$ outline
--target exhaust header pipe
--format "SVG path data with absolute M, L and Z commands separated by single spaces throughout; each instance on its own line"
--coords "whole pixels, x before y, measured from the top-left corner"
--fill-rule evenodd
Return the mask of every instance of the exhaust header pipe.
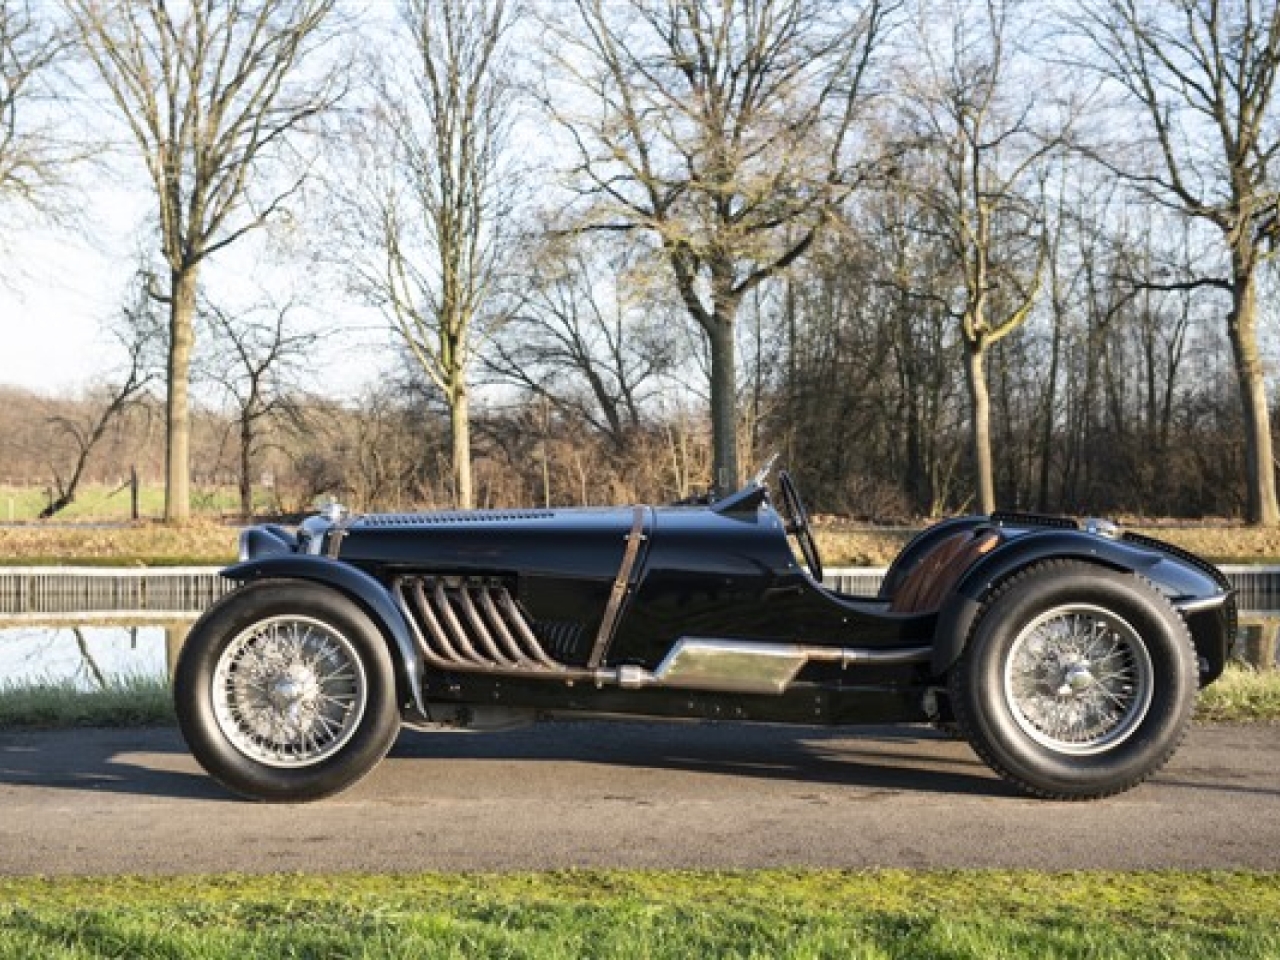
M 807 644 L 761 643 L 730 639 L 681 637 L 654 671 L 631 665 L 591 668 L 560 664 L 545 651 L 519 607 L 504 587 L 494 584 L 447 583 L 441 579 L 406 577 L 393 582 L 393 595 L 409 623 L 428 666 L 444 671 L 617 686 L 627 689 L 674 688 L 732 693 L 783 694 L 809 662 L 837 663 L 843 668 L 865 664 L 898 665 L 930 662 L 932 651 L 930 646 L 892 649 L 842 648 Z

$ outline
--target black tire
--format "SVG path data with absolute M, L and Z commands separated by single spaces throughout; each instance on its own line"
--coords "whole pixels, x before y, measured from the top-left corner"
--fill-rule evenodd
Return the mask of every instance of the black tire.
M 346 596 L 322 585 L 300 580 L 266 580 L 249 584 L 219 601 L 194 626 L 180 654 L 174 676 L 175 705 L 180 729 L 193 755 L 212 777 L 236 794 L 260 801 L 290 802 L 320 799 L 349 787 L 369 772 L 389 750 L 400 728 L 394 668 L 384 638 L 366 614 Z
M 1085 562 L 1061 560 L 1034 564 L 999 586 L 981 607 L 963 654 L 949 675 L 949 691 L 956 719 L 967 740 L 990 767 L 1026 794 L 1048 799 L 1083 800 L 1110 796 L 1132 788 L 1159 770 L 1175 752 L 1189 726 L 1198 686 L 1197 659 L 1185 622 L 1164 596 L 1142 578 Z

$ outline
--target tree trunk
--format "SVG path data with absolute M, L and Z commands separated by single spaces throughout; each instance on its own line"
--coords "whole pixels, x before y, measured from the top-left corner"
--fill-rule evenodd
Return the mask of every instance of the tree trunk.
M 469 418 L 469 396 L 467 386 L 458 370 L 458 377 L 452 385 L 450 396 L 451 457 L 457 507 L 461 509 L 472 509 L 474 505 L 472 478 Z
M 241 516 L 247 521 L 251 519 L 253 515 L 251 456 L 253 441 L 253 434 L 251 422 L 247 417 L 242 417 L 240 425 L 239 476 L 239 491 Z
M 1055 428 L 1055 404 L 1059 372 L 1063 323 L 1063 310 L 1057 301 L 1056 292 L 1053 312 L 1054 322 L 1051 346 L 1050 364 L 1044 398 L 1044 409 L 1039 446 L 1039 471 L 1036 501 L 1038 510 L 1044 514 L 1050 511 L 1050 487 Z
M 1233 304 L 1228 326 L 1242 402 L 1245 436 L 1247 498 L 1247 519 L 1249 523 L 1262 526 L 1274 526 L 1280 523 L 1280 505 L 1277 501 L 1272 443 L 1263 364 L 1259 355 L 1256 326 L 1256 273 L 1238 260 L 1234 265 Z
M 197 267 L 189 266 L 181 270 L 172 270 L 170 292 L 170 337 L 167 376 L 166 424 L 166 483 L 164 520 L 169 523 L 183 523 L 190 518 L 190 425 L 189 392 L 190 363 L 194 340 L 193 324 L 197 289 Z
M 711 352 L 711 396 L 710 401 L 713 439 L 713 487 L 716 496 L 724 496 L 737 489 L 739 482 L 737 454 L 736 365 L 734 326 L 731 316 L 716 316 L 712 321 L 709 333 Z
M 990 400 L 985 367 L 985 351 L 980 347 L 966 344 L 965 352 L 968 387 L 970 396 L 972 449 L 976 482 L 977 508 L 980 513 L 989 514 L 995 510 L 995 502 L 990 429 Z

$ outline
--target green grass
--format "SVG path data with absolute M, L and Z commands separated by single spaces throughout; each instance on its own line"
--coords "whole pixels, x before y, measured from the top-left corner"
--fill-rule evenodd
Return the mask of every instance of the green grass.
M 1221 678 L 1202 691 L 1197 708 L 1197 719 L 1208 722 L 1236 723 L 1251 722 L 1280 722 L 1280 670 L 1259 670 L 1245 665 L 1230 664 Z
M 63 565 L 124 566 L 223 565 L 235 560 L 239 528 L 206 520 L 179 527 L 147 522 L 109 527 L 86 525 L 47 526 L 31 524 L 0 528 L 0 566 Z
M 167 682 L 160 678 L 142 677 L 109 678 L 106 688 L 84 691 L 69 680 L 50 680 L 20 684 L 0 680 L 0 728 L 61 728 L 94 726 L 123 727 L 165 725 L 174 723 L 172 697 Z
M 117 521 L 130 519 L 132 506 L 129 487 L 116 484 L 86 484 L 79 487 L 76 500 L 57 514 L 57 521 Z M 49 502 L 48 491 L 39 487 L 0 486 L 0 521 L 18 521 L 35 520 Z M 191 500 L 192 512 L 198 515 L 236 514 L 239 510 L 239 493 L 233 486 L 218 486 L 193 490 Z M 139 491 L 139 513 L 142 518 L 158 518 L 164 514 L 164 489 L 162 485 L 141 484 Z M 274 501 L 267 491 L 255 491 L 255 505 L 260 509 L 273 509 Z
M 163 957 L 230 958 L 277 957 L 622 958 L 945 958 L 951 960 L 1010 957 L 1173 960 L 1280 957 L 1280 875 L 1240 873 L 1050 874 L 999 872 L 903 872 L 766 871 L 723 873 L 584 873 L 383 877 L 321 877 L 0 880 L 0 958 Z
M 90 484 L 81 487 L 76 500 L 57 515 L 58 521 L 85 520 L 113 520 L 128 519 L 131 512 L 131 497 L 128 489 L 113 485 Z M 37 487 L 7 487 L 0 487 L 0 520 L 10 521 L 34 520 L 49 503 L 48 492 Z M 139 508 L 141 516 L 158 516 L 163 510 L 163 488 L 143 486 L 140 490 Z

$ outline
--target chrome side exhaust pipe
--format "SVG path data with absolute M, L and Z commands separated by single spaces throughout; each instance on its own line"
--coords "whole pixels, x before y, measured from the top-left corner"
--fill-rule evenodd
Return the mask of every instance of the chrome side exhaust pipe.
M 864 664 L 899 665 L 930 662 L 931 646 L 884 649 L 829 647 L 810 644 L 762 643 L 731 639 L 687 637 L 680 639 L 654 671 L 631 665 L 591 668 L 562 665 L 548 654 L 506 588 L 488 584 L 447 586 L 443 580 L 404 576 L 393 581 L 392 592 L 411 629 L 427 665 L 443 671 L 591 683 L 598 686 L 673 688 L 730 693 L 783 694 L 808 663 L 835 663 L 843 669 Z

